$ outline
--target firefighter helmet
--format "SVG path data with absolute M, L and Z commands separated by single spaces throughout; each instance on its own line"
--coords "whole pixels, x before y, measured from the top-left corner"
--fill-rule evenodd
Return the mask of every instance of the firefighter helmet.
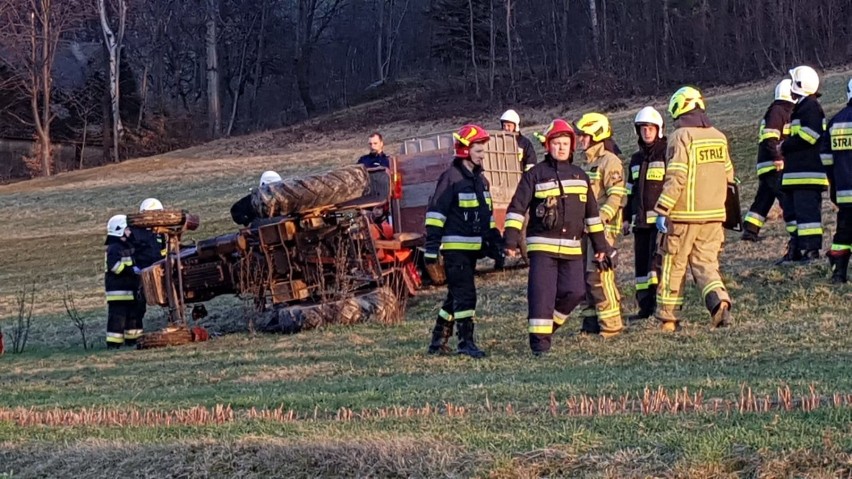
M 488 141 L 490 137 L 488 131 L 478 125 L 472 124 L 466 124 L 460 128 L 458 132 L 452 134 L 455 141 L 455 156 L 459 158 L 470 158 L 470 145 L 477 143 L 483 143 Z
M 262 187 L 270 183 L 277 182 L 282 180 L 281 176 L 275 171 L 265 171 L 261 176 L 259 186 Z
M 120 237 L 124 236 L 124 232 L 127 227 L 127 219 L 126 215 L 114 215 L 108 220 L 107 227 L 107 235 L 109 236 Z
M 514 109 L 510 109 L 505 111 L 500 118 L 501 123 L 505 122 L 514 123 L 517 129 L 520 129 L 520 118 L 518 113 Z
M 852 100 L 852 78 L 851 78 L 848 83 L 847 86 L 847 100 Z
M 698 89 L 690 86 L 684 86 L 675 92 L 671 98 L 669 103 L 668 110 L 673 120 L 676 119 L 684 114 L 697 109 L 705 110 L 704 98 Z
M 611 137 L 612 135 L 611 125 L 608 119 L 605 115 L 598 113 L 586 113 L 574 124 L 582 133 L 590 136 L 594 142 L 599 142 Z
M 819 87 L 820 80 L 819 76 L 815 70 L 808 66 L 799 66 L 789 71 L 792 80 L 791 89 L 792 93 L 801 96 L 808 96 L 816 93 Z
M 658 137 L 662 138 L 664 134 L 663 129 L 664 122 L 661 114 L 657 110 L 650 106 L 646 106 L 639 111 L 634 119 L 634 123 L 638 129 L 639 125 L 648 124 L 656 125 L 658 129 Z
M 156 210 L 163 210 L 164 208 L 162 204 L 158 199 L 154 198 L 147 198 L 141 202 L 139 210 L 140 212 Z
M 546 149 L 549 149 L 549 145 L 552 140 L 559 137 L 567 136 L 571 138 L 571 151 L 572 155 L 576 145 L 576 132 L 568 122 L 563 119 L 554 119 L 545 130 L 543 135 L 545 139 L 544 144 Z
M 794 102 L 791 93 L 792 80 L 788 79 L 785 79 L 778 83 L 775 89 L 775 100 L 781 100 L 789 102 Z

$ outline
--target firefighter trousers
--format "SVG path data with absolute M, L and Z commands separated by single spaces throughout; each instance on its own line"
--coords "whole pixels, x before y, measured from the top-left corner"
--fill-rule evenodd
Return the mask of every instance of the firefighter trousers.
M 784 198 L 785 193 L 781 188 L 781 175 L 776 172 L 770 172 L 759 176 L 758 183 L 758 189 L 754 200 L 749 210 L 744 217 L 744 229 L 757 235 L 764 226 L 766 221 L 766 217 L 777 199 L 783 210 L 784 218 L 785 223 L 790 224 L 795 218 L 792 211 L 788 211 L 784 206 L 786 202 Z
M 457 320 L 474 320 L 477 297 L 474 279 L 476 263 L 480 252 L 459 252 L 451 251 L 442 253 L 447 281 L 447 296 L 439 312 L 439 318 L 449 322 Z
M 840 207 L 837 213 L 836 230 L 833 239 L 831 249 L 833 251 L 852 251 L 852 207 Z
M 555 257 L 545 253 L 535 252 L 529 254 L 528 307 L 529 341 L 532 352 L 545 352 L 550 349 L 552 333 L 565 323 L 569 315 L 583 299 L 585 294 L 584 263 L 581 259 L 564 259 Z
M 107 305 L 108 310 L 106 342 L 108 347 L 119 347 L 125 343 L 125 332 L 129 318 L 131 317 L 135 304 L 135 300 L 115 300 L 113 301 L 108 301 Z
M 125 325 L 124 338 L 127 343 L 133 343 L 139 339 L 143 333 L 143 320 L 147 310 L 146 300 L 141 289 L 136 293 L 136 298 L 132 307 Z
M 724 231 L 721 222 L 701 223 L 674 223 L 671 227 L 669 233 L 663 236 L 660 246 L 662 257 L 662 269 L 657 294 L 656 318 L 663 323 L 680 322 L 677 313 L 682 307 L 684 298 L 687 268 L 690 268 L 708 310 L 712 315 L 722 302 L 727 302 L 730 307 L 731 301 L 720 275 L 718 259 L 724 239 Z
M 821 220 L 822 191 L 815 189 L 800 189 L 796 188 L 784 190 L 786 204 L 781 207 L 792 212 L 791 221 L 787 226 L 792 238 L 795 249 L 808 251 L 813 250 L 820 250 L 822 246 L 822 237 L 823 231 Z
M 657 246 L 658 232 L 655 227 L 649 228 L 634 228 L 634 254 L 636 299 L 640 310 L 638 315 L 649 318 L 655 311 L 657 286 L 659 282 L 659 264 L 657 258 Z
M 586 307 L 583 313 L 584 318 L 596 317 L 599 325 L 600 333 L 605 336 L 617 334 L 623 330 L 623 323 L 620 303 L 621 297 L 617 288 L 614 269 L 607 271 L 599 271 L 594 261 L 594 252 L 590 240 L 586 237 L 583 252 L 585 265 L 586 301 Z M 611 233 L 607 231 L 606 238 L 610 246 L 614 246 L 615 238 Z

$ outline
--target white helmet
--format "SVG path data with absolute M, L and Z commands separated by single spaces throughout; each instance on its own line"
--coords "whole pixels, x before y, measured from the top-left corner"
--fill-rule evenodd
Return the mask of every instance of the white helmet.
M 808 66 L 799 66 L 789 71 L 792 82 L 791 89 L 792 93 L 802 96 L 808 96 L 814 94 L 818 91 L 820 81 L 819 76 L 815 70 Z
M 847 85 L 847 100 L 852 100 L 852 79 L 850 79 Z
M 775 100 L 781 100 L 789 102 L 794 102 L 791 94 L 792 80 L 790 79 L 785 79 L 778 83 L 775 89 Z
M 154 198 L 147 198 L 141 202 L 139 209 L 140 212 L 156 210 L 163 210 L 164 208 L 162 204 L 158 199 Z
M 111 217 L 108 221 L 107 226 L 107 236 L 122 237 L 127 226 L 127 219 L 126 215 L 116 215 Z
M 657 110 L 650 106 L 646 106 L 638 112 L 634 120 L 634 125 L 647 124 L 652 124 L 658 126 L 658 137 L 662 138 L 664 134 L 663 129 L 664 124 L 662 115 Z
M 500 118 L 500 122 L 507 122 L 514 123 L 519 130 L 520 128 L 520 118 L 517 112 L 512 109 L 508 109 L 510 110 L 505 111 Z
M 262 187 L 270 183 L 277 182 L 282 180 L 281 176 L 275 171 L 265 171 L 261 176 L 259 186 Z

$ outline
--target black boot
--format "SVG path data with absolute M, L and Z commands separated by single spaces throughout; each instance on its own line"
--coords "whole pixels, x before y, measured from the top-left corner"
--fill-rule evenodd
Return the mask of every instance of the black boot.
M 458 337 L 459 341 L 457 354 L 466 355 L 472 358 L 482 358 L 486 356 L 486 353 L 477 347 L 474 341 L 474 324 L 472 319 L 458 320 Z
M 122 343 L 108 342 L 107 343 L 107 349 L 114 350 L 116 350 L 121 349 L 121 348 L 123 344 Z
M 654 313 L 656 306 L 656 290 L 652 288 L 642 292 L 642 295 L 637 295 L 637 301 L 639 305 L 639 311 L 635 314 L 626 317 L 628 322 L 635 322 L 650 318 Z
M 848 268 L 850 260 L 850 255 L 852 255 L 849 251 L 837 251 L 839 252 L 832 251 L 828 255 L 832 273 L 831 280 L 831 284 L 838 284 L 847 283 L 848 279 Z
M 819 259 L 820 254 L 818 249 L 814 249 L 810 250 L 806 250 L 802 255 L 799 261 L 806 263 Z
M 584 314 L 581 329 L 581 333 L 585 334 L 589 334 L 596 335 L 600 333 L 601 329 L 596 315 L 590 315 Z
M 779 265 L 791 262 L 802 261 L 802 256 L 801 252 L 798 247 L 797 241 L 795 237 L 791 237 L 788 242 L 787 249 L 784 256 L 778 261 L 774 264 Z
M 711 315 L 711 328 L 714 329 L 727 327 L 731 325 L 732 319 L 730 312 L 731 304 L 728 300 L 722 300 L 714 290 L 706 296 L 705 300 L 706 306 Z
M 748 229 L 745 229 L 743 233 L 741 238 L 743 241 L 756 242 L 760 241 L 761 239 L 758 234 L 758 233 L 752 231 Z
M 452 352 L 448 345 L 448 340 L 452 335 L 453 323 L 447 321 L 442 318 L 438 318 L 433 329 L 431 342 L 426 353 L 431 354 L 449 355 Z

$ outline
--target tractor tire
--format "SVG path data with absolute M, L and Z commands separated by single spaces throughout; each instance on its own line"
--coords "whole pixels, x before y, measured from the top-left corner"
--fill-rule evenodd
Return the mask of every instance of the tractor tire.
M 159 348 L 169 346 L 178 346 L 188 344 L 193 342 L 193 333 L 185 327 L 169 327 L 161 330 L 144 334 L 139 340 L 137 344 L 137 349 L 146 349 Z
M 368 172 L 361 165 L 355 165 L 328 172 L 305 176 L 286 178 L 281 181 L 268 184 L 255 191 L 252 198 L 253 207 L 261 217 L 269 217 L 282 216 L 312 210 L 345 202 L 365 196 L 370 193 L 370 180 Z
M 257 330 L 262 332 L 273 333 L 293 334 L 330 325 L 351 325 L 361 323 L 374 323 L 387 325 L 399 323 L 404 319 L 405 302 L 389 288 L 383 287 L 367 293 L 342 300 L 326 303 L 298 306 L 280 307 L 268 312 L 257 324 Z
M 187 215 L 185 211 L 179 210 L 151 210 L 127 215 L 127 224 L 129 227 L 146 228 L 179 226 L 184 224 Z

